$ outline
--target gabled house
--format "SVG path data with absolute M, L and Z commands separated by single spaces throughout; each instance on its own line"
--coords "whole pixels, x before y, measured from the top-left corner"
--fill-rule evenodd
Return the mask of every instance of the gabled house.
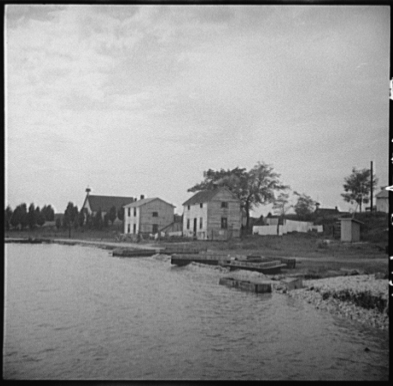
M 240 232 L 242 221 L 242 215 L 240 201 L 237 197 L 235 197 L 229 189 L 224 187 L 209 191 L 200 191 L 183 203 L 184 212 L 183 213 L 183 235 L 187 237 L 195 237 L 202 240 L 226 240 L 232 237 L 240 237 Z
M 88 187 L 86 190 L 87 194 L 83 204 L 81 210 L 85 210 L 88 214 L 94 216 L 100 209 L 102 213 L 103 218 L 107 212 L 108 213 L 113 206 L 116 208 L 116 214 L 123 206 L 135 201 L 136 200 L 132 197 L 109 196 L 95 195 L 91 195 L 90 192 L 91 191 Z
M 141 195 L 141 199 L 128 204 L 124 206 L 124 234 L 155 234 L 161 231 L 161 230 L 174 222 L 174 212 L 175 206 L 157 197 L 151 198 L 145 198 Z
M 332 208 L 321 208 L 318 203 L 316 206 L 315 212 L 314 212 L 318 217 L 331 218 L 338 218 L 338 217 L 343 214 L 338 210 L 337 205 L 334 209 Z
M 389 194 L 385 187 L 381 187 L 381 191 L 376 195 L 376 209 L 378 212 L 382 212 L 389 213 Z

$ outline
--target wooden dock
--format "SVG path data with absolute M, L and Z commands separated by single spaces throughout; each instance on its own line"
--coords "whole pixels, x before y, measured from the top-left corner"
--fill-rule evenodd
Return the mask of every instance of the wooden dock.
M 142 249 L 128 249 L 118 248 L 113 250 L 112 255 L 112 256 L 119 257 L 146 257 L 154 255 L 158 253 L 154 250 Z
M 256 293 L 271 293 L 272 291 L 272 286 L 270 282 L 256 282 L 252 281 L 235 279 L 230 277 L 223 277 L 225 278 L 220 278 L 219 283 L 221 285 L 225 285 L 229 287 L 237 288 L 243 290 Z
M 172 255 L 171 260 L 171 264 L 182 266 L 189 264 L 193 262 L 211 265 L 218 265 L 222 261 L 229 259 L 229 256 L 226 254 L 201 253 L 200 253 L 196 254 L 176 254 Z
M 201 249 L 195 248 L 189 248 L 181 246 L 172 246 L 164 248 L 160 252 L 160 253 L 173 256 L 172 255 L 176 254 L 181 255 L 188 254 L 186 255 L 194 254 L 205 253 L 207 250 L 207 248 L 199 248 Z
M 260 272 L 260 273 L 273 275 L 281 272 L 281 269 L 286 267 L 286 264 L 282 264 L 280 260 L 275 260 L 260 262 L 250 262 L 239 260 L 233 260 L 229 261 L 223 261 L 219 263 L 223 266 L 231 270 L 240 269 L 253 271 Z
M 296 266 L 296 259 L 294 258 L 273 257 L 267 257 L 260 255 L 248 255 L 245 259 L 249 262 L 265 262 L 269 261 L 278 260 L 283 264 L 285 264 L 287 269 L 294 269 Z

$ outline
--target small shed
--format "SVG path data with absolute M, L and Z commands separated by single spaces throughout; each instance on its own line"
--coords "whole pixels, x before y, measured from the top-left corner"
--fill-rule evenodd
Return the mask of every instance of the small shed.
M 364 224 L 358 220 L 354 218 L 340 218 L 341 226 L 341 241 L 346 241 L 355 242 L 360 241 L 360 225 Z

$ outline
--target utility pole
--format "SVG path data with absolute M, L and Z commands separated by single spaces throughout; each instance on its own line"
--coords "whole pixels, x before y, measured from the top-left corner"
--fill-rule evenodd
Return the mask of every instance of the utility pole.
M 370 170 L 371 168 L 371 172 L 370 185 L 371 183 L 370 190 L 370 211 L 372 214 L 373 210 L 373 161 L 371 161 Z

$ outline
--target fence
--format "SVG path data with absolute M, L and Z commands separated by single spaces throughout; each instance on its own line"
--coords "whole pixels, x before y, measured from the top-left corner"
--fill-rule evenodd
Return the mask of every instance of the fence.
M 319 233 L 323 232 L 323 225 L 314 225 L 310 222 L 304 222 L 289 220 L 284 220 L 284 225 L 279 225 L 279 231 L 278 235 L 282 236 L 281 235 L 293 232 L 297 232 L 306 233 L 310 231 L 315 231 Z M 277 235 L 277 225 L 265 225 L 261 226 L 253 226 L 253 234 L 264 235 Z

